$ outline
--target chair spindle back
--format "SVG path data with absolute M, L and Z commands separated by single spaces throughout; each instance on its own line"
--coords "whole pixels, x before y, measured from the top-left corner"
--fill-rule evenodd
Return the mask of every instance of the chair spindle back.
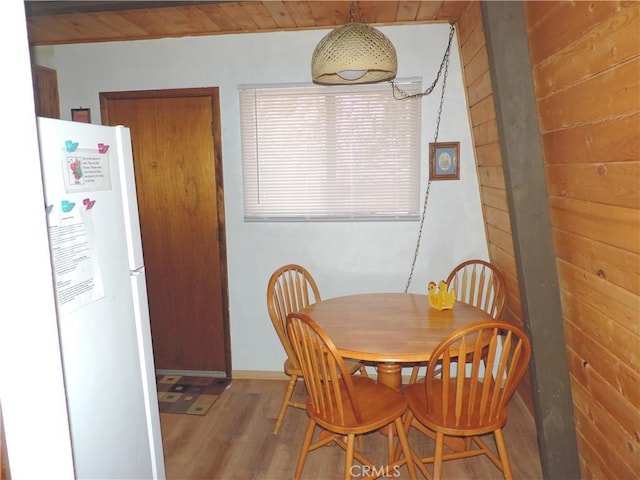
M 267 305 L 270 317 L 287 355 L 294 366 L 298 367 L 298 361 L 290 344 L 286 331 L 286 316 L 293 311 L 297 311 L 321 300 L 320 293 L 315 281 L 309 272 L 301 265 L 289 264 L 280 268 L 273 273 L 269 281 L 267 291 Z
M 500 319 L 506 298 L 506 284 L 503 275 L 491 263 L 481 260 L 468 260 L 457 266 L 450 274 L 446 281 L 449 287 L 455 289 L 457 300 L 480 308 L 495 319 Z
M 507 414 L 506 407 L 528 367 L 531 350 L 530 343 L 526 335 L 520 328 L 505 322 L 480 322 L 462 329 L 445 339 L 434 351 L 429 362 L 425 382 L 425 391 L 428 411 L 439 418 L 444 427 L 454 429 L 475 429 L 489 426 L 488 431 L 505 420 Z
M 287 331 L 291 345 L 298 359 L 305 378 L 305 384 L 313 408 L 320 417 L 327 418 L 336 423 L 344 423 L 347 416 L 354 417 L 358 423 L 362 423 L 362 416 L 357 401 L 350 373 L 344 361 L 331 340 L 309 316 L 298 312 L 291 312 L 287 318 Z

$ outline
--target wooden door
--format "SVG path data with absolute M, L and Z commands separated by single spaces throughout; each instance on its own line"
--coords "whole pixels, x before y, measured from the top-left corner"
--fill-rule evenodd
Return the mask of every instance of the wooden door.
M 57 74 L 56 70 L 38 65 L 32 64 L 32 74 L 34 93 L 34 99 L 36 115 L 51 118 L 60 118 L 59 94 L 58 89 Z
M 158 370 L 178 372 L 221 372 L 230 378 L 231 372 L 229 331 L 221 149 L 220 143 L 219 97 L 217 87 L 160 91 L 114 92 L 100 93 L 102 124 L 128 126 L 131 131 L 143 250 L 145 263 L 155 364 Z

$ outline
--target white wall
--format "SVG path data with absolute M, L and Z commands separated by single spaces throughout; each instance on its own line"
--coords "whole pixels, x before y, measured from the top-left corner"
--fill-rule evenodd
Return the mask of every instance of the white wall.
M 0 140 L 5 147 L 1 158 L 0 197 L 3 207 L 0 247 L 0 393 L 11 477 L 15 479 L 74 479 L 74 474 L 63 381 L 47 230 L 37 137 L 29 54 L 23 0 L 3 2 L 0 26 L 0 62 L 4 67 L 0 103 Z
M 329 30 L 230 35 L 35 48 L 36 63 L 57 69 L 63 119 L 69 117 L 71 108 L 90 107 L 94 123 L 100 123 L 98 92 L 220 86 L 228 259 L 232 360 L 233 370 L 281 371 L 284 354 L 267 316 L 265 288 L 271 272 L 284 263 L 299 263 L 311 270 L 319 285 L 324 298 L 358 292 L 404 291 L 414 253 L 419 224 L 415 222 L 317 223 L 243 223 L 242 180 L 237 85 L 244 84 L 310 82 L 310 59 L 315 45 Z M 425 292 L 427 281 L 443 279 L 454 265 L 467 258 L 488 258 L 468 116 L 457 45 L 454 40 L 439 138 L 440 142 L 459 141 L 461 157 L 460 181 L 432 182 L 420 254 L 409 292 Z M 398 54 L 398 77 L 422 77 L 425 89 L 434 79 L 447 44 L 449 24 L 381 27 L 394 44 Z M 423 126 L 422 176 L 423 194 L 428 172 L 428 143 L 433 141 L 441 85 L 423 101 Z

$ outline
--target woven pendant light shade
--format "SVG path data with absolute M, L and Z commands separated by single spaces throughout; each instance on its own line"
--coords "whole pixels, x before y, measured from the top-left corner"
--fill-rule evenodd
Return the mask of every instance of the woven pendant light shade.
M 312 58 L 312 78 L 315 83 L 322 84 L 354 84 L 371 83 L 395 79 L 397 69 L 397 60 L 395 48 L 388 38 L 378 30 L 362 23 L 352 22 L 335 29 L 323 38 L 315 48 Z

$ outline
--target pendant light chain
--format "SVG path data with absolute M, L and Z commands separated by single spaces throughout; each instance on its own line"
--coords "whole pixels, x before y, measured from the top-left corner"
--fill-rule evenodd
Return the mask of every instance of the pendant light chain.
M 350 5 L 349 14 L 350 18 L 350 22 L 353 23 L 355 20 L 355 16 L 356 2 L 352 1 Z M 359 5 L 358 3 L 358 10 L 362 16 Z
M 430 95 L 434 89 L 444 71 L 446 65 L 448 68 L 451 47 L 453 38 L 455 31 L 455 25 L 450 23 L 450 31 L 448 40 L 448 44 L 435 79 L 431 85 L 423 92 L 413 94 L 409 94 L 404 91 L 392 80 L 389 82 L 391 83 L 394 97 L 399 100 L 411 99 Z
M 451 45 L 454 32 L 454 25 L 451 24 L 448 46 L 440 66 L 436 79 L 428 89 L 423 93 L 408 95 L 402 91 L 392 82 L 394 89 L 394 98 L 396 90 L 402 94 L 402 99 L 425 96 L 431 94 L 441 75 L 443 79 L 440 100 L 436 122 L 436 126 L 434 136 L 434 143 L 437 143 L 438 139 L 443 106 L 446 83 L 448 75 L 448 71 Z M 417 239 L 416 246 L 410 271 L 404 291 L 404 293 L 407 293 L 412 281 L 412 279 L 419 252 L 428 201 L 431 184 L 431 180 L 428 180 L 425 195 Z

